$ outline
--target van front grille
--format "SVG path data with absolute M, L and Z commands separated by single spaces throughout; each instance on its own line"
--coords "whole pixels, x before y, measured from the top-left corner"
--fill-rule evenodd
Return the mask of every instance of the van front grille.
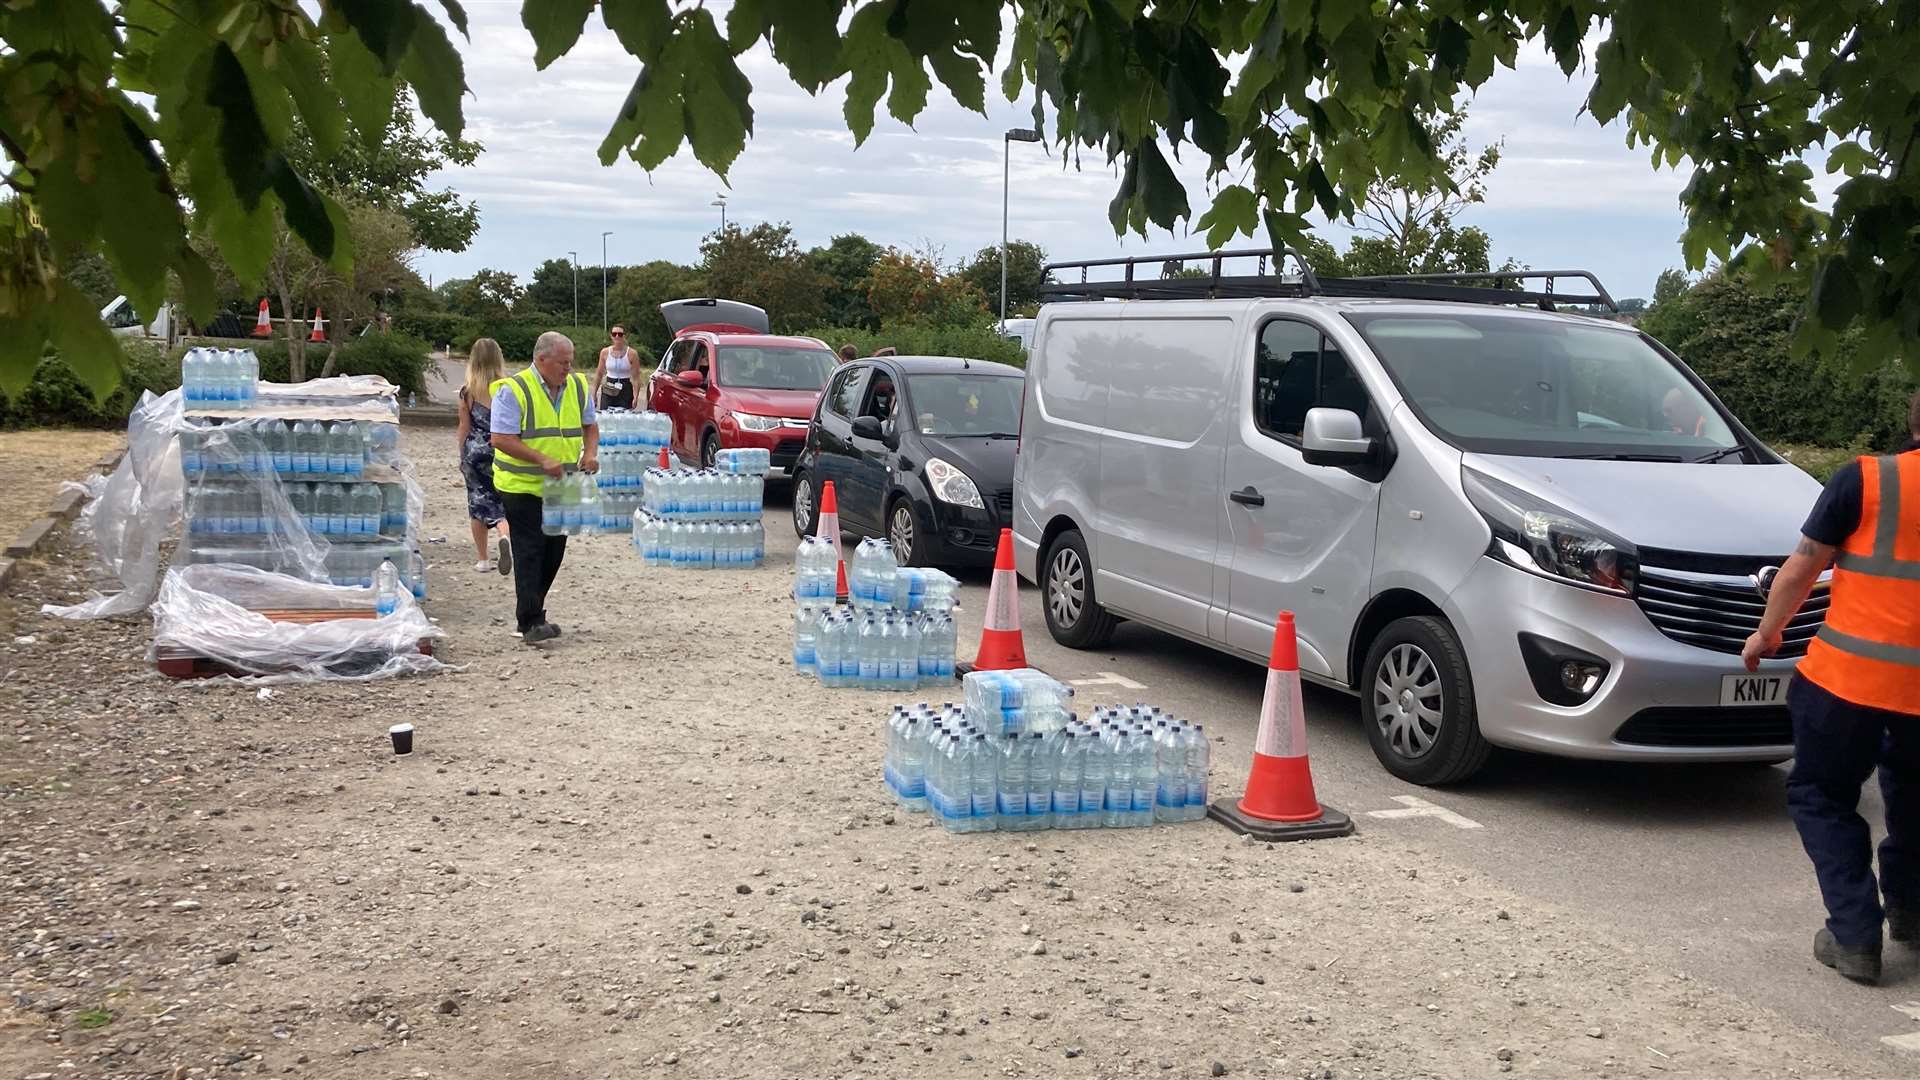
M 1715 652 L 1738 654 L 1748 637 L 1757 629 L 1767 603 L 1750 579 L 1730 574 L 1689 573 L 1642 565 L 1635 591 L 1635 601 L 1656 628 L 1673 639 Z M 1828 584 L 1818 584 L 1798 613 L 1787 624 L 1778 658 L 1804 657 L 1809 643 L 1822 626 L 1830 600 Z
M 1707 707 L 1667 707 L 1648 708 L 1637 713 L 1616 731 L 1614 738 L 1618 742 L 1635 745 L 1698 748 L 1734 748 L 1791 745 L 1793 740 L 1791 720 L 1787 706 Z
M 1012 489 L 1006 489 L 996 493 L 994 502 L 1000 516 L 1001 523 L 1005 525 L 1011 525 L 1014 496 Z

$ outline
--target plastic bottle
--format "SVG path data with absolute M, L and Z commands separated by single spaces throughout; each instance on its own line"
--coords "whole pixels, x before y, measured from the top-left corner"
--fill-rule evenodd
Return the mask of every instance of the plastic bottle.
M 902 727 L 900 734 L 899 761 L 899 802 L 906 810 L 925 811 L 928 806 L 926 780 L 926 755 L 925 732 L 930 722 L 910 718 Z
M 1157 780 L 1156 753 L 1150 726 L 1137 723 L 1130 731 L 1129 746 L 1133 759 L 1133 784 L 1128 824 L 1133 827 L 1150 826 L 1154 820 L 1154 803 Z
M 998 739 L 996 828 L 1002 831 L 1023 831 L 1029 827 L 1026 820 L 1032 750 L 1038 746 L 1016 737 Z
M 817 654 L 817 622 L 820 614 L 819 609 L 811 605 L 798 605 L 795 610 L 793 622 L 793 666 L 796 674 L 817 678 L 819 674 Z
M 325 439 L 327 458 L 327 471 L 331 476 L 344 477 L 348 474 L 348 456 L 352 452 L 354 443 L 352 427 L 350 423 L 338 420 L 326 428 Z
M 1087 754 L 1087 742 L 1074 731 L 1068 730 L 1061 734 L 1053 759 L 1052 822 L 1056 829 L 1077 829 L 1086 827 L 1088 823 L 1081 812 L 1081 798 Z
M 862 689 L 883 689 L 887 688 L 880 682 L 879 649 L 882 631 L 880 622 L 868 613 L 861 616 L 856 636 L 856 657 L 858 664 L 858 687 Z
M 1209 792 L 1210 745 L 1202 725 L 1193 724 L 1185 732 L 1186 750 L 1185 760 L 1186 780 L 1186 815 L 1183 820 L 1193 821 L 1205 819 L 1207 813 Z
M 400 575 L 391 560 L 381 562 L 376 579 L 375 608 L 377 614 L 383 617 L 394 613 L 399 605 L 400 585 Z
M 276 475 L 285 476 L 293 472 L 292 461 L 292 435 L 290 426 L 287 421 L 276 419 L 264 420 L 267 441 L 273 470 Z
M 381 487 L 372 483 L 362 482 L 355 485 L 358 532 L 367 538 L 372 539 L 380 534 L 383 517 L 383 503 Z
M 1041 732 L 1031 732 L 1020 739 L 1028 745 L 1027 758 L 1028 779 L 1025 827 L 1030 830 L 1048 829 L 1053 824 L 1052 799 L 1054 784 L 1054 746 Z
M 408 520 L 406 485 L 395 483 L 379 485 L 382 505 L 380 533 L 397 537 L 406 535 Z
M 997 817 L 997 777 L 994 765 L 998 755 L 986 734 L 976 733 L 971 736 L 968 758 L 968 789 L 970 796 L 969 832 L 991 831 L 995 828 Z

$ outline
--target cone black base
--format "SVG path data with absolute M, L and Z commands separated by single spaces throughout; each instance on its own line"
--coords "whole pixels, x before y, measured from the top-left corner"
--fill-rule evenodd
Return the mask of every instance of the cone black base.
M 1321 805 L 1322 816 L 1316 820 L 1301 822 L 1281 822 L 1247 816 L 1238 809 L 1238 799 L 1222 799 L 1209 804 L 1207 816 L 1234 831 L 1264 842 L 1275 842 L 1339 837 L 1352 834 L 1356 829 L 1349 816 L 1324 804 Z

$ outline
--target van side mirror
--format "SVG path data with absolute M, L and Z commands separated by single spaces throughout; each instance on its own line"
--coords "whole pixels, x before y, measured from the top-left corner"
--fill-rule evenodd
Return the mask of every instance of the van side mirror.
M 1310 465 L 1343 467 L 1365 464 L 1374 457 L 1375 441 L 1364 435 L 1360 417 L 1350 410 L 1329 408 L 1313 408 L 1305 416 L 1302 437 L 1302 457 Z
M 878 441 L 882 440 L 884 435 L 881 420 L 875 417 L 862 415 L 853 419 L 851 427 L 852 434 L 857 437 Z

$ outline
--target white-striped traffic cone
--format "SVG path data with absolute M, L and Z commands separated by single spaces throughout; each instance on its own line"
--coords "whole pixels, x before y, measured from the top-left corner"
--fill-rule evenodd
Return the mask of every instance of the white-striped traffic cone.
M 256 324 L 252 332 L 252 336 L 265 338 L 271 336 L 272 332 L 268 300 L 263 297 L 259 303 Z
M 971 670 L 1007 670 L 1028 667 L 1019 621 L 1018 600 L 1018 581 L 1014 566 L 1011 529 L 1003 528 L 1000 534 L 979 649 Z
M 1281 612 L 1278 616 L 1251 769 L 1245 794 L 1238 800 L 1218 800 L 1211 805 L 1207 814 L 1235 831 L 1268 841 L 1307 839 L 1348 835 L 1355 830 L 1350 817 L 1317 802 L 1307 753 L 1305 719 L 1293 613 Z

